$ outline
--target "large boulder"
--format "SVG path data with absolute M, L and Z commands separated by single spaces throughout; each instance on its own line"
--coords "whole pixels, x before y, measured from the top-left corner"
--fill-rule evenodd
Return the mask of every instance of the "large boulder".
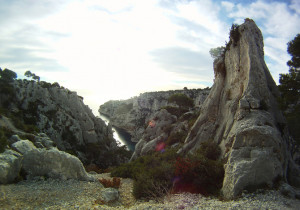
M 24 154 L 23 164 L 22 168 L 23 168 L 26 174 L 28 174 L 28 179 L 37 176 L 44 176 L 52 178 L 56 178 L 64 180 L 69 179 L 75 179 L 89 181 L 94 181 L 94 178 L 92 176 L 88 175 L 83 166 L 82 162 L 76 157 L 67 153 L 54 148 L 48 150 L 44 149 L 40 149 L 36 148 Z
M 23 158 L 21 154 L 15 151 L 8 149 L 1 153 L 0 156 L 0 184 L 7 184 L 12 182 L 18 177 L 21 167 L 22 158 Z
M 28 140 L 21 140 L 19 141 L 18 141 L 11 145 L 12 148 L 22 154 L 24 154 L 33 150 L 36 149 L 36 148 L 32 142 Z
M 212 141 L 220 145 L 223 156 L 226 160 L 225 169 L 225 176 L 222 190 L 225 197 L 230 198 L 234 198 L 245 189 L 254 189 L 264 185 L 272 186 L 274 181 L 280 178 L 286 181 L 289 163 L 291 156 L 290 140 L 286 126 L 285 120 L 281 112 L 278 108 L 276 98 L 280 96 L 276 85 L 264 61 L 263 38 L 260 30 L 252 20 L 246 19 L 245 23 L 232 30 L 230 40 L 224 57 L 215 60 L 214 65 L 215 78 L 213 86 L 209 95 L 202 106 L 201 113 L 196 122 L 189 133 L 184 145 L 180 152 L 186 153 L 194 151 L 199 148 L 202 142 Z

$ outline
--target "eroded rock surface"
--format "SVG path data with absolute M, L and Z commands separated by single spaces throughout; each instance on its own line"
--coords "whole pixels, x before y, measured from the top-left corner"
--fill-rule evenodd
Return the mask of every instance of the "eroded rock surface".
M 137 97 L 132 98 L 127 100 L 113 101 L 109 101 L 100 106 L 99 111 L 100 114 L 104 114 L 106 116 L 110 119 L 110 123 L 114 126 L 122 129 L 129 133 L 133 137 L 130 139 L 134 142 L 138 142 L 142 137 L 145 131 L 145 124 L 152 119 L 157 111 L 166 106 L 173 106 L 174 104 L 168 102 L 169 97 L 175 94 L 184 94 L 194 100 L 194 105 L 196 109 L 199 108 L 206 98 L 209 92 L 209 88 L 205 89 L 190 89 L 154 92 L 148 92 L 144 93 Z
M 99 118 L 95 117 L 90 108 L 83 103 L 83 98 L 77 95 L 77 93 L 61 87 L 57 83 L 52 84 L 45 82 L 39 82 L 24 80 L 15 80 L 12 84 L 16 94 L 12 101 L 9 102 L 9 109 L 18 115 L 23 116 L 24 122 L 26 124 L 36 125 L 45 135 L 35 136 L 35 145 L 40 148 L 51 148 L 55 146 L 60 150 L 69 152 L 76 155 L 85 164 L 94 163 L 103 168 L 108 167 L 109 163 L 105 161 L 109 158 L 104 154 L 117 149 L 117 145 L 113 135 L 111 127 L 106 126 L 105 122 Z M 23 134 L 24 132 L 13 129 L 16 134 Z M 7 127 L 9 123 L 6 121 L 5 126 Z M 117 160 L 113 162 L 119 162 Z
M 8 149 L 1 153 L 0 156 L 0 184 L 7 184 L 12 182 L 16 179 L 18 175 L 22 165 L 21 164 L 23 158 L 21 154 L 15 151 Z
M 273 182 L 280 177 L 285 181 L 288 177 L 288 167 L 293 160 L 291 158 L 291 142 L 287 130 L 285 120 L 277 105 L 276 99 L 279 95 L 276 85 L 264 61 L 263 38 L 259 29 L 253 21 L 248 19 L 245 23 L 239 26 L 235 32 L 235 36 L 231 38 L 229 45 L 224 57 L 215 60 L 214 65 L 215 78 L 213 86 L 206 100 L 202 106 L 202 110 L 199 117 L 189 133 L 181 152 L 192 152 L 198 148 L 202 142 L 209 141 L 213 141 L 221 146 L 223 156 L 226 160 L 225 169 L 225 176 L 222 190 L 225 197 L 230 198 L 234 198 L 245 189 L 256 188 L 263 185 L 273 186 Z M 299 174 L 295 173 L 292 176 L 296 179 Z

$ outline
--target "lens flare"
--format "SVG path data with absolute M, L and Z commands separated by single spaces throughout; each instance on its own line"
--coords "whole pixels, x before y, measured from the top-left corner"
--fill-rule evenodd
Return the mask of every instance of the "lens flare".
M 165 150 L 166 144 L 163 142 L 159 143 L 156 145 L 156 146 L 155 150 L 158 151 L 164 152 Z
M 152 128 L 154 128 L 156 125 L 155 121 L 153 120 L 152 119 L 149 123 L 149 126 Z

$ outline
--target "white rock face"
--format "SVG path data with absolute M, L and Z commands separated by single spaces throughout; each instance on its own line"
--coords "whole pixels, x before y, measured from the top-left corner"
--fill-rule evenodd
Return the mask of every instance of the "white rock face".
M 18 141 L 11 145 L 13 149 L 17 151 L 22 154 L 24 154 L 31 151 L 31 150 L 36 149 L 36 148 L 32 142 L 28 140 L 21 140 L 19 141 Z
M 18 175 L 21 168 L 22 156 L 21 154 L 15 151 L 6 149 L 3 153 L 0 154 L 0 184 L 7 184 L 13 182 Z
M 287 178 L 287 172 L 288 162 L 291 161 L 288 135 L 284 118 L 277 105 L 276 99 L 279 95 L 277 88 L 264 61 L 263 40 L 262 34 L 256 25 L 253 20 L 246 20 L 244 24 L 240 25 L 238 29 L 239 39 L 235 40 L 231 37 L 231 44 L 225 55 L 225 59 L 220 58 L 214 62 L 215 79 L 214 84 L 208 97 L 202 106 L 202 112 L 189 133 L 181 152 L 190 152 L 199 148 L 201 142 L 209 141 L 213 141 L 220 145 L 222 150 L 223 155 L 227 160 L 225 167 L 225 176 L 222 190 L 225 197 L 230 198 L 234 198 L 244 189 L 255 187 L 265 184 L 272 186 L 274 180 L 278 177 Z
M 172 115 L 164 109 L 161 110 L 157 112 L 156 112 L 153 118 L 152 123 L 149 124 L 146 129 L 141 139 L 137 144 L 135 148 L 134 154 L 132 156 L 131 160 L 133 160 L 140 156 L 142 156 L 150 153 L 156 150 L 156 146 L 160 143 L 165 143 L 169 135 L 169 133 L 171 129 L 171 125 L 177 121 L 177 120 L 176 116 Z
M 74 92 L 59 86 L 44 82 L 39 82 L 39 83 L 32 81 L 18 80 L 13 83 L 17 94 L 15 106 L 17 110 L 22 111 L 27 124 L 36 124 L 39 129 L 50 137 L 50 142 L 48 137 L 42 136 L 38 136 L 35 140 L 37 148 L 49 148 L 56 146 L 61 150 L 74 152 L 81 160 L 87 164 L 91 162 L 98 164 L 100 166 L 107 167 L 103 161 L 104 157 L 101 156 L 102 152 L 106 152 L 109 150 L 113 150 L 117 146 L 116 142 L 113 138 L 112 130 L 105 125 L 104 121 L 94 116 L 90 108 L 83 103 L 83 98 L 79 96 Z M 51 142 L 51 138 L 54 141 L 55 145 Z M 93 148 L 92 152 L 89 148 Z
M 57 150 L 55 147 L 49 150 L 36 148 L 24 154 L 24 158 L 22 163 L 24 171 L 28 174 L 29 178 L 37 176 L 46 176 L 52 178 L 63 179 L 61 180 L 74 179 L 92 181 L 95 179 L 88 174 L 85 170 L 81 161 L 76 157 L 65 152 Z
M 186 95 L 194 100 L 194 104 L 196 108 L 199 108 L 209 94 L 209 89 L 186 89 L 184 90 L 165 91 L 155 92 L 149 92 L 141 94 L 137 97 L 132 98 L 127 100 L 115 101 L 109 101 L 104 104 L 100 106 L 99 113 L 109 117 L 111 124 L 116 127 L 121 128 L 128 132 L 132 137 L 132 142 L 138 142 L 142 137 L 144 133 L 145 129 L 145 125 L 149 120 L 153 118 L 154 113 L 158 111 L 164 106 L 175 105 L 168 103 L 168 98 L 172 95 L 177 93 L 181 93 Z

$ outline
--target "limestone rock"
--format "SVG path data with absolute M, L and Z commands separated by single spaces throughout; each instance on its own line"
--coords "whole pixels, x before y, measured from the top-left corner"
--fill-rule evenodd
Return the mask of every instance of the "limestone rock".
M 116 201 L 119 199 L 119 191 L 117 189 L 113 188 L 104 188 L 101 193 L 102 197 L 104 202 L 109 203 Z
M 231 37 L 230 44 L 226 52 L 224 57 L 215 60 L 214 65 L 215 78 L 213 86 L 208 96 L 202 106 L 201 113 L 196 122 L 189 133 L 184 145 L 180 152 L 186 153 L 191 152 L 200 147 L 201 142 L 213 141 L 221 146 L 223 157 L 228 161 L 225 165 L 225 176 L 222 190 L 225 197 L 229 198 L 233 198 L 240 194 L 243 189 L 258 187 L 265 184 L 271 186 L 276 178 L 281 177 L 286 181 L 288 164 L 291 158 L 289 138 L 284 117 L 278 108 L 276 98 L 280 95 L 264 60 L 263 39 L 261 32 L 253 21 L 248 19 L 241 25 L 237 28 L 238 38 Z
M 171 129 L 171 125 L 177 121 L 177 118 L 166 110 L 164 109 L 163 109 L 157 112 L 156 112 L 146 129 L 142 138 L 138 143 L 136 146 L 135 151 L 131 159 L 132 160 L 136 159 L 138 156 L 145 155 L 151 152 L 155 151 L 156 147 L 159 143 L 163 143 L 167 140 L 168 136 L 169 133 Z
M 137 97 L 132 98 L 127 100 L 115 101 L 109 101 L 100 106 L 99 113 L 105 115 L 110 119 L 110 123 L 114 126 L 122 129 L 128 132 L 132 136 L 131 140 L 134 142 L 138 142 L 142 137 L 145 131 L 145 124 L 151 119 L 152 119 L 155 113 L 165 106 L 174 105 L 174 104 L 168 102 L 168 99 L 171 95 L 179 93 L 184 94 L 194 100 L 195 109 L 199 109 L 199 108 L 204 101 L 208 94 L 210 90 L 208 89 L 187 89 L 183 90 L 164 91 L 154 92 L 149 92 L 141 94 Z
M 31 151 L 36 148 L 32 142 L 28 140 L 22 140 L 18 141 L 13 144 L 12 143 L 12 148 L 18 152 L 24 155 L 26 153 Z
M 21 168 L 22 156 L 21 154 L 12 150 L 5 150 L 4 152 L 0 154 L 0 184 L 7 184 L 13 182 L 18 175 Z
M 53 141 L 47 136 L 48 135 L 44 133 L 40 133 L 36 136 L 35 137 L 34 142 L 35 140 L 35 146 L 39 148 L 44 148 L 49 149 L 54 147 L 55 145 Z
M 15 107 L 15 112 L 22 112 L 24 119 L 32 124 L 37 125 L 40 131 L 44 133 L 34 137 L 34 143 L 36 147 L 49 149 L 55 146 L 60 150 L 73 152 L 86 164 L 93 162 L 102 167 L 108 167 L 105 161 L 108 158 L 103 155 L 109 151 L 116 149 L 117 144 L 113 136 L 112 130 L 106 126 L 105 122 L 94 116 L 90 108 L 83 103 L 83 98 L 77 95 L 77 93 L 61 87 L 57 84 L 52 84 L 44 82 L 39 82 L 24 80 L 15 80 L 12 84 L 16 91 L 16 98 L 11 102 L 10 107 Z M 5 124 L 10 125 L 8 120 Z
M 56 148 L 53 148 L 49 150 L 43 149 L 35 149 L 28 152 L 24 154 L 23 165 L 22 167 L 27 174 L 29 178 L 37 176 L 44 176 L 52 178 L 56 178 L 64 180 L 69 179 L 76 179 L 80 180 L 93 181 L 94 179 L 92 176 L 88 175 L 83 166 L 80 160 L 76 157 L 65 152 L 57 150 Z

